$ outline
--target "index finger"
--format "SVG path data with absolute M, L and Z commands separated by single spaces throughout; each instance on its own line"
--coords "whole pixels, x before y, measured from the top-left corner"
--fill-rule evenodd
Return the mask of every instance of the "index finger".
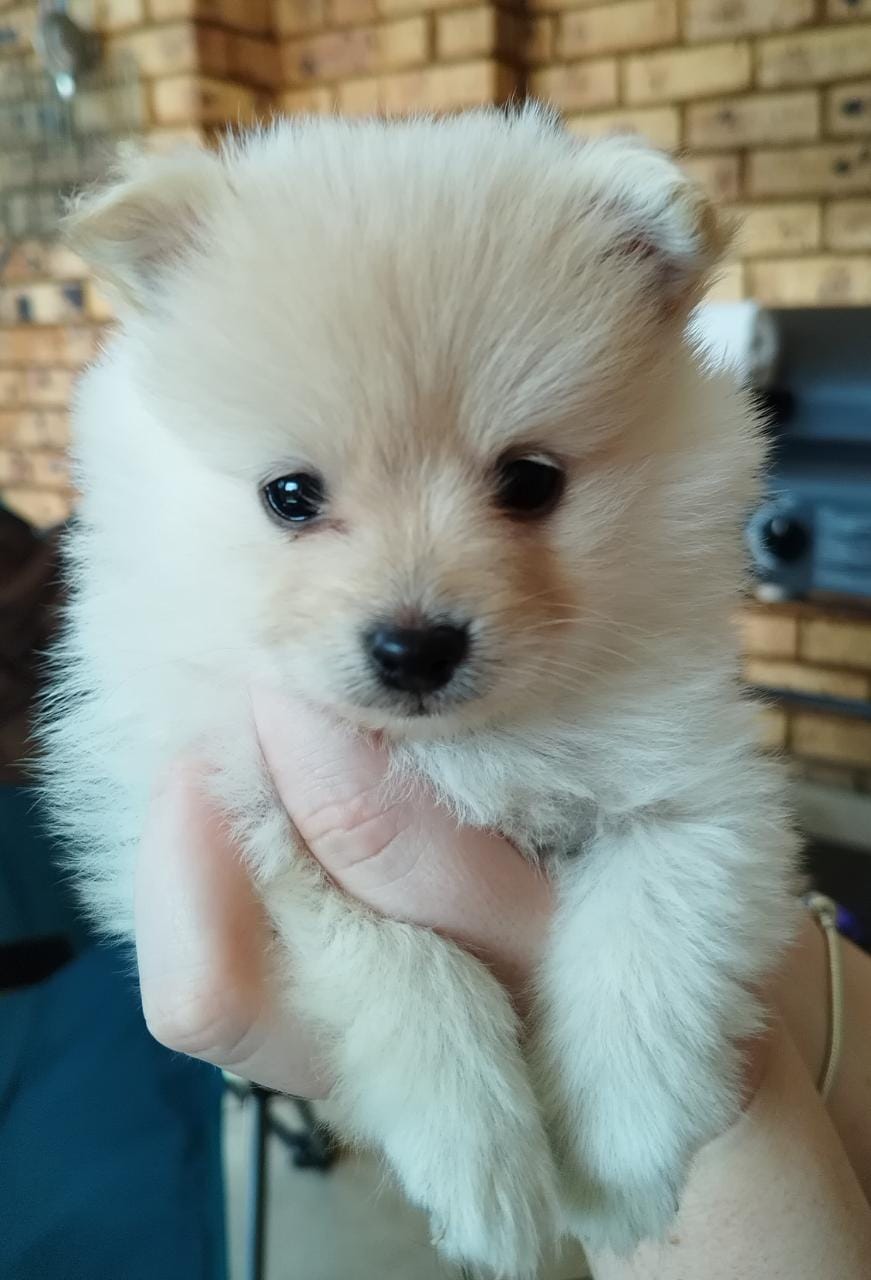
M 325 1080 L 313 1064 L 314 1045 L 282 997 L 272 971 L 272 931 L 241 856 L 214 805 L 203 790 L 201 772 L 196 761 L 182 763 L 155 796 L 137 859 L 135 883 L 135 932 L 143 1009 L 151 1034 L 169 1047 L 228 1069 L 265 1085 L 311 1098 L 325 1095 Z

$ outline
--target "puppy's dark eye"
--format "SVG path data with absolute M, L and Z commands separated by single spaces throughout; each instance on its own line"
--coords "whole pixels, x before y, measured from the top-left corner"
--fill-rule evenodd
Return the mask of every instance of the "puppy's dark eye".
M 506 458 L 500 462 L 497 472 L 497 504 L 507 513 L 524 517 L 535 517 L 544 516 L 554 509 L 562 495 L 565 485 L 565 474 L 561 467 L 551 459 L 540 455 Z
M 263 489 L 263 495 L 267 505 L 274 515 L 283 521 L 295 524 L 302 524 L 314 519 L 322 513 L 326 498 L 323 482 L 319 476 L 309 473 L 299 472 L 279 477 L 266 484 Z

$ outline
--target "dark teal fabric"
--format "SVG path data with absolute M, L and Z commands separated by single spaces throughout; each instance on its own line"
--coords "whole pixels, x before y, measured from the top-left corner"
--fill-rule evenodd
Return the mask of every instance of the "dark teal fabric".
M 34 812 L 20 795 L 14 804 L 6 793 L 2 813 L 17 820 L 0 827 L 0 941 L 72 927 L 82 947 L 76 958 L 39 985 L 0 995 L 0 1275 L 6 1280 L 226 1280 L 220 1139 L 221 1073 L 165 1050 L 152 1039 L 144 1024 L 128 949 L 90 944 L 59 887 L 43 840 L 20 815 Z
M 73 892 L 60 866 L 62 858 L 44 828 L 36 792 L 29 788 L 0 785 L 0 943 L 55 934 L 67 936 L 77 951 L 89 941 L 89 934 L 78 912 Z

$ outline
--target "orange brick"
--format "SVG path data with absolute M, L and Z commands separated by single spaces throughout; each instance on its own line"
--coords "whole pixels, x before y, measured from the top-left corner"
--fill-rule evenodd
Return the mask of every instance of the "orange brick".
M 66 411 L 50 409 L 46 410 L 0 408 L 0 441 L 3 445 L 23 449 L 43 448 L 62 449 L 67 446 L 69 439 L 69 420 Z
M 475 8 L 459 10 L 436 15 L 435 39 L 436 55 L 439 59 L 448 60 L 470 59 L 491 55 L 513 56 L 516 37 L 512 16 L 489 5 L 483 5 Z
M 241 34 L 226 34 L 225 57 L 229 77 L 265 89 L 274 89 L 280 84 L 282 73 L 278 46 L 272 40 Z
M 145 0 L 69 0 L 68 11 L 73 20 L 101 32 L 112 32 L 141 25 L 146 21 L 146 9 Z
M 434 110 L 455 110 L 493 103 L 498 104 L 504 103 L 517 92 L 517 77 L 513 70 L 498 62 L 489 59 L 474 62 L 431 68 L 427 83 L 427 106 Z
M 835 143 L 786 149 L 762 149 L 750 153 L 746 172 L 747 192 L 752 196 L 768 196 L 853 193 L 871 190 L 871 159 L 865 146 L 858 143 Z
M 46 247 L 42 241 L 23 241 L 0 250 L 2 266 L 2 279 L 6 286 L 36 279 L 46 274 Z
M 327 114 L 334 110 L 336 105 L 333 91 L 325 87 L 314 87 L 302 90 L 295 90 L 284 93 L 281 97 L 280 102 L 283 110 L 289 114 Z
M 517 92 L 517 73 L 511 68 L 494 60 L 479 60 L 472 62 L 432 66 L 411 71 L 394 73 L 377 77 L 379 110 L 388 115 L 403 114 L 418 110 L 452 111 L 475 106 L 505 102 Z
M 194 25 L 190 23 L 177 23 L 153 27 L 115 37 L 106 43 L 110 53 L 130 56 L 134 59 L 140 74 L 148 78 L 198 71 L 201 46 L 209 51 L 210 43 L 208 39 L 203 40 Z
M 159 125 L 195 123 L 203 125 L 242 124 L 253 123 L 260 113 L 261 100 L 253 90 L 243 85 L 196 75 L 184 75 L 156 80 L 151 84 L 150 103 L 152 120 Z
M 554 59 L 556 44 L 556 21 L 552 16 L 545 15 L 520 21 L 519 27 L 521 43 L 520 52 L 523 63 L 528 66 L 535 67 L 545 65 Z
M 678 35 L 678 17 L 676 0 L 621 0 L 621 3 L 610 3 L 587 9 L 571 10 L 561 17 L 558 41 L 559 56 L 568 58 L 639 49 L 676 42 Z
M 812 22 L 815 16 L 815 0 L 687 0 L 685 15 L 685 32 L 690 41 L 730 38 L 794 28 Z
M 794 662 L 788 662 L 753 658 L 747 660 L 742 674 L 747 682 L 764 688 L 790 690 L 804 693 L 850 699 L 867 699 L 871 690 L 871 679 L 867 676 Z
M 377 78 L 372 77 L 345 81 L 336 87 L 338 110 L 346 115 L 368 115 L 377 113 L 381 106 L 381 96 Z
M 632 104 L 678 101 L 742 90 L 749 87 L 751 76 L 750 46 L 738 41 L 627 58 L 625 88 L 627 101 Z
M 43 327 L 21 326 L 0 329 L 0 365 L 46 365 L 62 364 L 77 368 L 92 359 L 97 349 L 99 331 L 90 327 Z
M 388 115 L 401 115 L 413 111 L 431 109 L 432 81 L 433 71 L 431 67 L 386 75 L 378 78 L 379 108 Z M 483 101 L 490 100 L 485 97 Z
M 687 111 L 687 141 L 689 146 L 703 149 L 816 140 L 820 134 L 820 99 L 815 91 L 756 94 L 739 97 L 711 100 L 690 105 Z
M 795 657 L 798 651 L 798 624 L 794 617 L 759 608 L 750 607 L 741 610 L 736 619 L 743 651 L 749 655 L 769 657 Z
M 46 449 L 18 449 L 3 446 L 0 450 L 0 486 L 29 487 L 53 490 L 63 490 L 68 488 L 70 483 L 69 464 L 67 457 L 62 451 Z
M 10 509 L 25 519 L 36 528 L 49 529 L 64 522 L 69 516 L 72 510 L 73 500 L 71 492 L 64 493 L 24 488 L 14 486 L 3 489 L 3 499 Z
M 303 85 L 310 81 L 339 80 L 422 64 L 426 61 L 428 53 L 428 30 L 425 18 L 416 17 L 392 23 L 328 33 L 285 43 L 282 48 L 282 61 L 286 81 L 290 86 Z
M 683 166 L 700 185 L 718 202 L 733 202 L 739 197 L 741 184 L 740 161 L 738 154 L 718 154 L 708 156 L 687 156 L 683 161 Z
M 0 409 L 10 409 L 23 403 L 23 395 L 24 371 L 16 368 L 0 368 Z
M 826 0 L 826 17 L 835 21 L 847 21 L 871 18 L 871 0 Z
M 871 671 L 871 622 L 854 621 L 846 619 L 821 617 L 801 620 L 799 650 L 802 657 L 807 661 Z
M 603 0 L 526 0 L 525 7 L 534 12 L 560 12 L 570 9 L 574 10 L 584 8 L 601 7 Z
M 0 368 L 0 409 L 17 414 L 26 408 L 48 406 L 65 406 L 69 399 L 73 375 L 71 371 L 64 369 L 52 369 L 38 366 L 34 368 Z M 8 428 L 9 422 L 4 420 L 3 427 Z
M 567 112 L 614 105 L 618 99 L 618 74 L 616 61 L 612 59 L 600 59 L 547 68 L 533 72 L 530 78 L 530 90 L 535 96 L 553 104 Z
M 788 726 L 788 719 L 786 713 L 779 708 L 760 706 L 756 708 L 757 738 L 758 745 L 765 750 L 776 750 L 784 748 L 787 742 Z
M 327 24 L 327 7 L 326 0 L 275 0 L 274 7 L 275 30 L 280 37 L 295 36 L 321 31 Z
M 806 713 L 799 713 L 793 717 L 791 745 L 797 755 L 867 768 L 871 762 L 871 723 L 839 717 Z
M 65 407 L 69 402 L 76 375 L 72 370 L 65 368 L 37 367 L 24 371 L 21 391 L 22 403 L 36 407 Z
M 385 18 L 392 18 L 414 14 L 455 8 L 462 0 L 378 0 L 379 13 Z
M 203 19 L 211 17 L 225 25 L 260 34 L 270 33 L 272 26 L 272 16 L 271 11 L 273 0 L 200 0 L 200 13 Z
M 379 8 L 377 0 L 326 0 L 326 15 L 329 25 L 337 27 L 370 24 L 378 20 L 379 14 Z
M 871 79 L 836 86 L 826 93 L 826 131 L 833 135 L 862 134 L 871 134 Z
M 752 261 L 747 263 L 748 285 L 752 296 L 769 306 L 809 306 L 868 305 L 871 301 L 871 258 L 865 256 L 825 256 Z
M 215 22 L 227 27 L 257 34 L 267 34 L 272 29 L 271 0 L 147 0 L 149 18 L 153 22 L 169 22 L 177 20 L 198 20 L 202 22 Z M 307 0 L 287 0 L 288 7 L 304 5 Z M 280 9 L 282 0 L 276 0 L 276 7 Z
M 230 43 L 232 38 L 229 32 L 220 27 L 210 26 L 198 26 L 194 28 L 195 38 L 196 58 L 191 68 L 180 67 L 176 70 L 194 70 L 206 75 L 221 78 L 231 78 L 233 74 L 230 67 Z
M 587 112 L 570 118 L 567 123 L 571 131 L 582 136 L 599 136 L 608 134 L 637 133 L 655 145 L 665 150 L 676 150 L 680 144 L 680 113 L 676 108 L 666 107 L 622 109 L 605 112 Z
M 739 223 L 736 239 L 739 253 L 747 257 L 777 254 L 793 254 L 818 248 L 820 244 L 821 212 L 820 205 L 810 201 L 798 202 L 782 202 L 753 205 L 742 204 L 731 207 Z
M 757 72 L 759 85 L 770 88 L 848 79 L 871 71 L 871 25 L 847 28 L 817 29 L 788 36 L 762 39 L 757 46 Z
M 871 199 L 863 200 L 853 200 L 833 201 L 826 206 L 824 217 L 824 238 L 826 246 L 833 249 L 851 251 L 867 249 L 871 251 Z

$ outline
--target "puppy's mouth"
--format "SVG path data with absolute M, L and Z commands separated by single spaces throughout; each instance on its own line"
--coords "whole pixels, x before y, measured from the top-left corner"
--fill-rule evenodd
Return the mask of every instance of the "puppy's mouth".
M 480 699 L 481 692 L 469 689 L 440 691 L 436 693 L 375 691 L 363 697 L 356 696 L 349 699 L 349 703 L 365 715 L 381 715 L 393 721 L 412 721 L 435 720 L 452 715 Z
M 486 690 L 481 680 L 473 679 L 470 672 L 457 676 L 444 687 L 434 691 L 390 689 L 379 683 L 348 689 L 343 700 L 343 713 L 371 728 L 419 730 L 430 724 L 433 728 L 458 716 L 467 717 L 469 713 L 484 697 Z

